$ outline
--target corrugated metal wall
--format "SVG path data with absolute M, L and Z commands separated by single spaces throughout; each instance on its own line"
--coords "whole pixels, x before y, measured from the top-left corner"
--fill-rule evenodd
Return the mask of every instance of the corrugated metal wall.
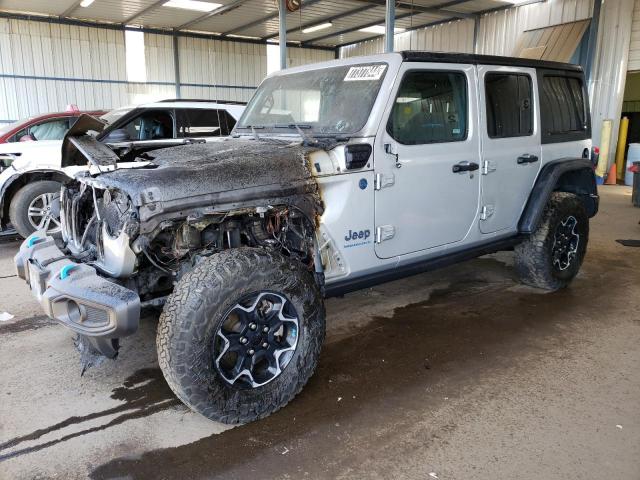
M 68 103 L 75 103 L 87 109 L 92 109 L 121 104 L 127 102 L 124 39 L 121 31 L 92 29 L 73 26 L 14 20 L 0 19 L 0 120 L 20 118 L 38 113 L 63 109 Z
M 549 0 L 545 2 L 536 3 L 489 13 L 482 16 L 478 36 L 477 53 L 496 55 L 511 55 L 518 38 L 525 31 L 590 18 L 593 0 Z
M 636 0 L 634 5 L 632 26 L 628 65 L 628 71 L 636 71 L 640 70 L 640 0 Z
M 519 37 L 524 31 L 590 18 L 592 9 L 592 0 L 549 0 L 545 2 L 535 3 L 497 11 L 483 15 L 480 20 L 476 53 L 496 55 L 510 55 Z M 461 52 L 467 53 L 473 51 L 473 36 L 474 22 L 470 20 L 458 20 L 396 35 L 394 40 L 395 50 L 405 50 L 403 49 Z M 383 36 L 372 40 L 348 46 L 340 49 L 341 58 L 379 53 L 383 51 L 384 43 Z
M 594 127 L 592 136 L 595 145 L 600 145 L 601 131 L 601 122 L 605 119 L 613 119 L 613 124 L 611 144 L 613 149 L 609 156 L 609 162 L 613 161 L 617 139 L 620 115 L 623 101 L 630 41 L 631 37 L 631 29 L 634 0 L 618 0 L 610 1 L 604 0 L 602 6 L 598 34 L 597 45 L 589 91 L 590 95 L 592 120 Z
M 473 49 L 473 38 L 474 22 L 470 20 L 458 20 L 396 35 L 394 39 L 394 50 L 420 50 L 443 51 L 471 53 Z M 368 41 L 348 46 L 340 49 L 340 57 L 343 58 L 380 53 L 384 50 L 384 37 L 379 37 Z
M 287 50 L 288 56 L 288 63 L 290 67 L 294 67 L 312 63 L 322 62 L 324 61 L 333 60 L 335 56 L 334 52 L 314 49 L 309 49 L 293 47 L 289 47 Z
M 251 97 L 255 88 L 266 74 L 266 45 L 239 43 L 199 38 L 180 37 L 179 42 L 181 92 L 183 98 L 207 98 L 225 100 L 248 101 Z
M 0 123 L 46 112 L 63 110 L 68 104 L 75 104 L 82 109 L 106 109 L 176 96 L 173 39 L 170 34 L 144 33 L 146 73 L 146 83 L 127 82 L 124 30 L 117 29 L 0 18 Z M 180 59 L 181 98 L 193 98 L 247 101 L 267 72 L 266 45 L 181 36 L 177 39 Z M 333 52 L 314 49 L 291 48 L 290 53 L 291 66 L 335 58 Z

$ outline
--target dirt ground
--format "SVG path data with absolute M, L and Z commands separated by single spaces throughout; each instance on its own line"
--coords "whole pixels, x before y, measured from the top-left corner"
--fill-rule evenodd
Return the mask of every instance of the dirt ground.
M 512 255 L 506 252 L 327 301 L 328 333 L 317 372 L 300 395 L 289 406 L 265 420 L 232 429 L 201 418 L 180 404 L 165 384 L 157 365 L 154 343 L 156 317 L 145 318 L 138 334 L 123 341 L 120 357 L 80 375 L 79 357 L 68 330 L 46 319 L 24 283 L 14 276 L 12 258 L 20 243 L 11 239 L 0 240 L 0 310 L 16 317 L 0 323 L 0 478 L 189 479 L 219 478 L 230 479 L 537 479 L 640 479 L 640 248 L 622 247 L 615 239 L 640 239 L 640 209 L 631 207 L 629 187 L 602 187 L 601 213 L 592 221 L 589 253 L 581 273 L 569 288 L 551 295 L 518 285 L 512 269 Z

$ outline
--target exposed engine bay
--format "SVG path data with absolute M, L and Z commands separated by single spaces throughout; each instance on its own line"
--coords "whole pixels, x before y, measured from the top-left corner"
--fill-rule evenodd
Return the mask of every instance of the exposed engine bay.
M 62 201 L 63 238 L 70 253 L 77 260 L 93 266 L 104 275 L 137 292 L 141 300 L 149 302 L 168 295 L 182 276 L 204 259 L 222 250 L 244 246 L 271 248 L 293 258 L 314 269 L 314 225 L 300 209 L 292 205 L 266 205 L 206 214 L 193 213 L 181 219 L 161 221 L 151 232 L 141 234 L 137 209 L 126 194 L 116 189 L 101 189 L 81 181 L 69 182 L 63 192 Z

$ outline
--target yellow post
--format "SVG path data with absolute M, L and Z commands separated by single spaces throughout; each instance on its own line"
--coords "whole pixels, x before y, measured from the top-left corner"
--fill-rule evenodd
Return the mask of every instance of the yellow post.
M 600 146 L 600 155 L 596 171 L 596 175 L 601 178 L 604 178 L 608 170 L 608 163 L 613 121 L 609 119 L 605 119 L 602 123 Z
M 620 123 L 618 140 L 616 154 L 616 158 L 615 162 L 616 164 L 617 180 L 621 180 L 624 178 L 625 158 L 624 159 L 628 131 L 629 121 L 628 117 L 622 117 Z

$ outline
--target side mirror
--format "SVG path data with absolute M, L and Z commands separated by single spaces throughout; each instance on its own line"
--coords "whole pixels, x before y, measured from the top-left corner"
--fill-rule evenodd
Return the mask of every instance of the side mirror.
M 105 143 L 114 143 L 130 141 L 131 139 L 128 132 L 124 129 L 117 129 L 112 131 L 111 131 L 103 141 Z

